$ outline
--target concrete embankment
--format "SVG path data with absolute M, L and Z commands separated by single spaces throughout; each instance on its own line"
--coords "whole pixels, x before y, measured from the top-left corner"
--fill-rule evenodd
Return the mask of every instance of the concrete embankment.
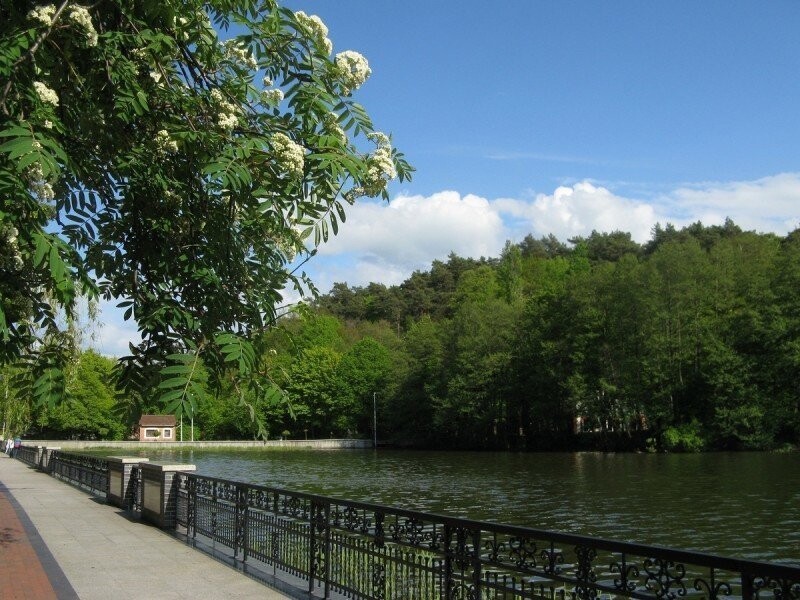
M 372 448 L 372 440 L 354 439 L 291 440 L 266 440 L 220 441 L 178 441 L 162 442 L 83 440 L 40 440 L 24 439 L 23 444 L 30 446 L 56 447 L 66 450 L 110 449 L 133 450 L 166 450 L 183 448 L 196 449 L 344 449 L 367 449 Z

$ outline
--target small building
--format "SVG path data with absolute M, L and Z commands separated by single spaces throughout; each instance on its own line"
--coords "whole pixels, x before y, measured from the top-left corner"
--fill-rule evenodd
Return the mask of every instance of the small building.
M 139 422 L 139 426 L 138 437 L 140 441 L 155 442 L 171 442 L 175 440 L 176 420 L 175 415 L 142 415 Z

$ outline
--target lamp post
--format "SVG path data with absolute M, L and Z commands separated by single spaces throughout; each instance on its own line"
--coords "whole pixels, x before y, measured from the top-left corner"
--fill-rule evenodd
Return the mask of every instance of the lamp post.
M 377 422 L 376 399 L 376 392 L 373 392 L 373 445 L 374 449 L 377 449 Z

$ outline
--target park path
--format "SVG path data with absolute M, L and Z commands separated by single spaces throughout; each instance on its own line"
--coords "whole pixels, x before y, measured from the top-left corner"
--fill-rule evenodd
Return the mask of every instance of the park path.
M 57 599 L 110 600 L 249 599 L 275 599 L 288 597 L 197 550 L 193 549 L 159 529 L 132 519 L 123 511 L 5 455 L 0 453 L 0 599 L 43 600 Z

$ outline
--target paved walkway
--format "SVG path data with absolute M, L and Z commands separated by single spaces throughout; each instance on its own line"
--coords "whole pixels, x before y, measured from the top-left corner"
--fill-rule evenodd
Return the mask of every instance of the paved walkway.
M 275 599 L 288 597 L 197 550 L 193 549 L 159 529 L 128 518 L 123 511 L 49 476 L 32 469 L 0 453 L 0 600 L 141 599 Z

